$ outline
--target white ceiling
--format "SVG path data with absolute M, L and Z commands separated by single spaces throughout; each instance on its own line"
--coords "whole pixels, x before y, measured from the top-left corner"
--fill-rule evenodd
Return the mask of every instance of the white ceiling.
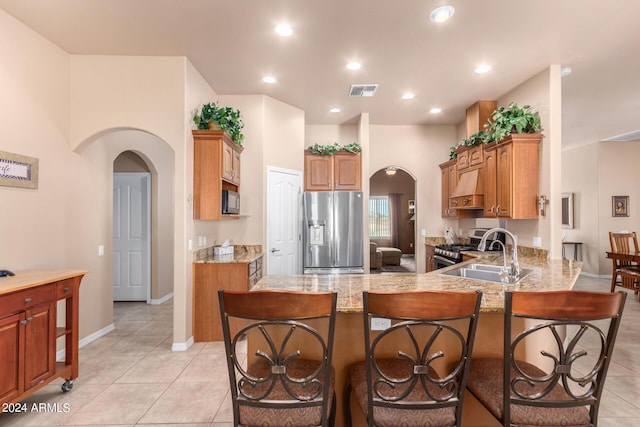
M 465 108 L 480 99 L 496 99 L 552 63 L 573 68 L 573 74 L 563 79 L 563 145 L 573 146 L 640 129 L 640 0 L 472 0 L 199 0 L 0 0 L 0 7 L 71 54 L 162 55 L 187 56 L 218 94 L 266 94 L 305 111 L 307 124 L 330 124 L 349 123 L 362 112 L 369 112 L 371 124 L 405 125 L 418 124 L 458 124 L 463 121 Z M 446 3 L 456 7 L 454 19 L 440 25 L 429 22 L 428 13 L 435 6 Z M 351 84 L 380 84 L 374 98 L 348 98 L 347 93 Z M 290 22 L 296 34 L 284 39 L 273 33 L 276 23 Z M 494 69 L 485 75 L 474 75 L 473 68 L 480 63 L 489 63 Z M 351 60 L 362 61 L 363 69 L 349 72 L 344 65 Z M 263 83 L 260 79 L 269 73 L 279 80 L 274 86 Z M 415 92 L 416 98 L 407 102 L 400 98 L 405 91 Z M 436 116 L 428 112 L 434 106 L 444 110 Z M 342 108 L 342 113 L 328 113 L 331 106 Z

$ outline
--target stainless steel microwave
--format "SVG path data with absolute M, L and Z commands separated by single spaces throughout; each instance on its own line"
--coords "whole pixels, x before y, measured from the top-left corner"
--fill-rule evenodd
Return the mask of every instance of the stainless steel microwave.
M 239 193 L 229 190 L 222 190 L 222 214 L 239 214 L 240 208 L 240 198 Z

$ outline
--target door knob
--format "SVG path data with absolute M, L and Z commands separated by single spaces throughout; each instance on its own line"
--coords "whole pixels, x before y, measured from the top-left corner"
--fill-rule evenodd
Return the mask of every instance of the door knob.
M 281 250 L 273 248 L 271 249 L 271 253 L 279 252 Z

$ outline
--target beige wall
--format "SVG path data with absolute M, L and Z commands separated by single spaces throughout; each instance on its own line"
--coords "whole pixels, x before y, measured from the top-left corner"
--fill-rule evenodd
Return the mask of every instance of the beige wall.
M 241 218 L 216 221 L 195 221 L 195 234 L 207 237 L 207 246 L 218 245 L 227 239 L 233 244 L 266 244 L 266 167 L 271 166 L 299 171 L 303 171 L 304 127 L 304 112 L 296 108 L 264 95 L 220 95 L 220 104 L 240 109 L 245 123 L 244 133 L 245 137 L 244 148 L 241 158 Z
M 640 168 L 638 168 L 638 159 L 640 159 L 640 145 L 637 140 L 632 142 L 598 142 L 598 165 L 597 169 L 599 180 L 598 197 L 599 225 L 598 229 L 599 245 L 599 251 L 595 255 L 599 262 L 599 274 L 610 274 L 612 269 L 611 261 L 605 258 L 605 252 L 611 249 L 608 235 L 609 231 L 619 231 L 624 230 L 640 232 L 640 185 Z M 622 196 L 629 196 L 629 217 L 612 217 L 612 199 L 613 195 Z
M 441 218 L 441 195 L 440 170 L 437 165 L 449 158 L 449 146 L 456 144 L 456 126 L 391 126 L 373 125 L 369 127 L 370 135 L 370 147 L 369 172 L 364 177 L 367 182 L 373 173 L 388 166 L 397 166 L 411 174 L 416 180 L 416 217 L 415 226 L 417 233 L 415 249 L 417 268 L 418 273 L 425 271 L 425 254 L 421 230 L 425 228 L 426 236 L 442 236 L 442 226 L 448 223 Z
M 561 161 L 562 157 L 561 144 L 561 131 L 560 73 L 559 66 L 552 66 L 535 75 L 508 93 L 498 98 L 498 106 L 506 106 L 511 102 L 515 102 L 520 106 L 529 105 L 539 112 L 542 125 L 543 138 L 541 143 L 540 158 L 540 175 L 539 194 L 544 195 L 552 201 L 547 205 L 547 215 L 534 220 L 505 220 L 505 227 L 517 235 L 519 245 L 533 247 L 533 237 L 539 236 L 542 240 L 542 247 L 550 252 L 550 258 L 562 258 L 561 243 L 562 237 L 560 204 L 561 188 Z M 494 227 L 499 226 L 501 221 L 494 219 L 460 219 L 457 225 L 459 229 L 467 230 L 473 227 Z

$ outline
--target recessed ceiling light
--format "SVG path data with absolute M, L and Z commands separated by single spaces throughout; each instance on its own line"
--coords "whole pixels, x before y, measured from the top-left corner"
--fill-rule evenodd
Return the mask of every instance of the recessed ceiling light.
M 291 36 L 293 34 L 293 30 L 291 26 L 287 24 L 280 24 L 275 27 L 275 32 L 279 35 L 285 37 Z
M 568 67 L 565 67 L 561 68 L 561 76 L 563 77 L 568 75 L 572 73 L 572 68 Z
M 454 15 L 455 11 L 454 7 L 447 5 L 437 7 L 431 11 L 429 15 L 429 19 L 433 22 L 439 23 L 444 22 L 450 19 Z
M 332 108 L 329 111 L 332 113 L 337 113 L 341 112 L 341 109 L 339 108 L 334 108 L 336 107 Z
M 482 64 L 482 65 L 477 66 L 474 71 L 477 74 L 482 74 L 487 72 L 490 71 L 492 67 L 491 66 L 486 64 Z
M 433 107 L 435 108 L 431 108 L 430 111 L 431 114 L 437 114 L 442 112 L 442 109 L 437 107 Z
M 346 67 L 350 70 L 358 70 L 362 68 L 362 64 L 358 62 L 354 61 L 347 63 Z
M 402 99 L 407 100 L 413 99 L 415 98 L 415 94 L 411 93 L 406 93 L 402 95 Z
M 277 80 L 275 77 L 271 76 L 266 76 L 262 78 L 262 81 L 266 83 L 272 84 L 277 82 Z

